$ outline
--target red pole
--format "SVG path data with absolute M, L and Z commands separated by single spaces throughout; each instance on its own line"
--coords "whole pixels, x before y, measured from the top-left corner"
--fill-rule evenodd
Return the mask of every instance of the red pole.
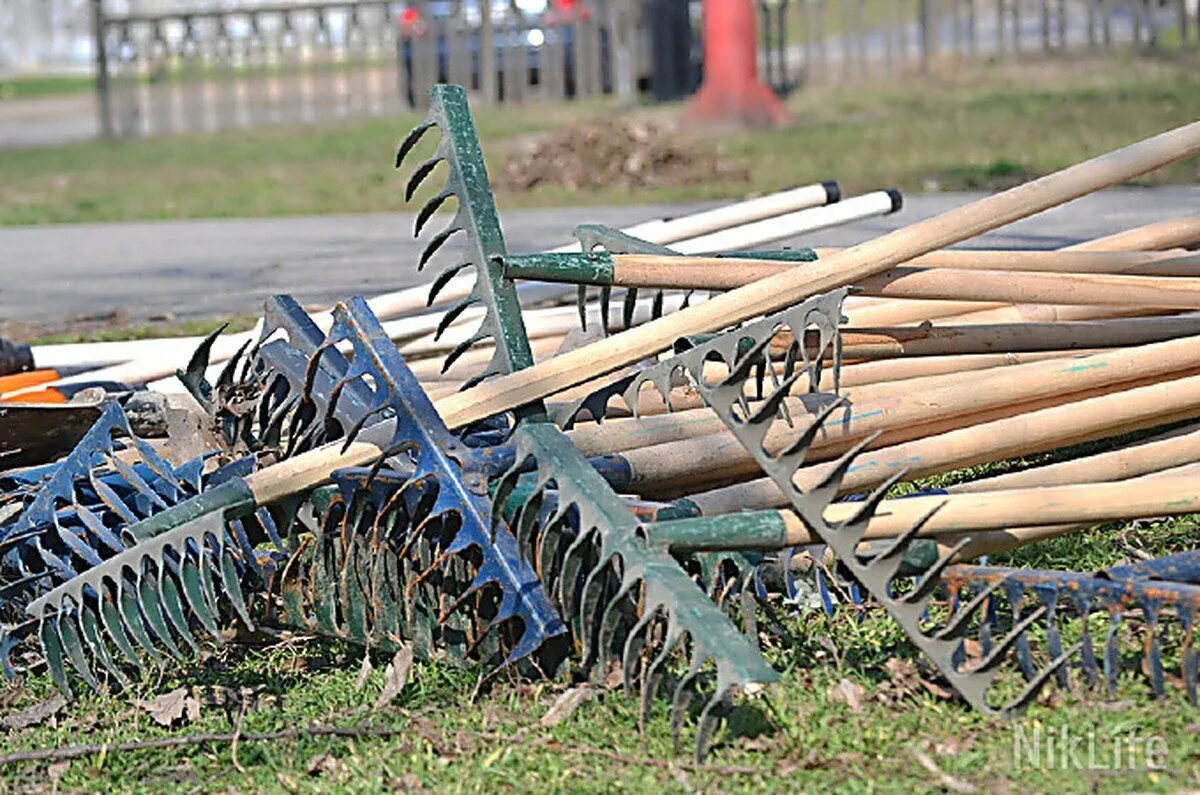
M 758 79 L 756 29 L 754 0 L 705 0 L 703 8 L 704 72 L 702 85 L 685 113 L 688 121 L 720 122 L 759 126 L 781 125 L 790 121 L 790 114 L 772 90 Z

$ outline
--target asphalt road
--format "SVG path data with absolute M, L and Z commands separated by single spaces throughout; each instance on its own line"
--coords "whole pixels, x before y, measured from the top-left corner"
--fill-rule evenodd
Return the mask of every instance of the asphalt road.
M 429 277 L 414 270 L 420 248 L 411 238 L 412 216 L 400 213 L 304 218 L 192 221 L 0 228 L 0 322 L 43 324 L 116 311 L 136 320 L 167 312 L 178 319 L 258 312 L 264 297 L 287 291 L 303 303 L 326 303 L 354 294 L 372 295 L 422 282 Z M 1163 219 L 1200 212 L 1200 185 L 1145 189 L 1114 189 L 1090 196 L 980 237 L 967 245 L 1006 248 L 1052 248 Z M 568 242 L 573 225 L 586 221 L 621 226 L 652 218 L 676 215 L 707 205 L 662 205 L 609 208 L 568 208 L 501 212 L 509 249 L 516 252 L 549 248 Z M 787 245 L 850 245 L 978 198 L 982 194 L 940 193 L 909 196 L 898 214 L 814 233 Z

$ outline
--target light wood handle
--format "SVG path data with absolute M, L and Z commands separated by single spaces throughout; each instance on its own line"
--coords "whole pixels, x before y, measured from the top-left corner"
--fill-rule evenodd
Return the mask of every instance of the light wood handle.
M 438 401 L 437 407 L 448 427 L 455 428 L 533 402 L 666 349 L 683 336 L 710 332 L 783 308 L 815 295 L 881 272 L 917 256 L 953 244 L 1103 188 L 1117 184 L 1200 151 L 1200 122 L 1194 122 L 877 238 L 810 265 L 773 276 L 656 320 Z

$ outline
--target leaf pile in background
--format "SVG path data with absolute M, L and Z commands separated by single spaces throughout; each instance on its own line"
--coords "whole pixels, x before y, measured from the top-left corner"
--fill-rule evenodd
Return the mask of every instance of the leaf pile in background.
M 746 180 L 749 176 L 746 168 L 726 162 L 709 142 L 696 140 L 666 126 L 635 118 L 610 118 L 578 123 L 536 139 L 524 149 L 509 156 L 498 181 L 503 188 L 518 191 L 529 190 L 542 185 L 558 186 L 571 192 L 614 187 L 638 187 L 693 184 L 717 178 L 725 180 Z

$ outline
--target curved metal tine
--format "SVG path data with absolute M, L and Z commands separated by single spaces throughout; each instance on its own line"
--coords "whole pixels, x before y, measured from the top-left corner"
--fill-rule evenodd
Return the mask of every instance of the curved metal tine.
M 806 493 L 808 497 L 822 504 L 829 504 L 841 489 L 841 485 L 850 467 L 858 456 L 881 435 L 879 431 L 867 436 L 854 445 L 835 461 L 829 470 L 818 483 L 808 489 Z M 792 480 L 793 488 L 797 488 Z
M 239 575 L 235 567 L 234 558 L 230 546 L 226 544 L 217 554 L 222 584 L 222 588 L 227 600 L 232 606 L 245 627 L 250 631 L 254 631 L 254 623 L 250 616 L 241 591 Z
M 809 422 L 795 440 L 773 456 L 776 460 L 783 461 L 790 457 L 808 450 L 811 446 L 818 431 L 822 429 L 824 424 L 834 411 L 847 405 L 849 401 L 844 397 L 838 396 L 821 409 Z
M 751 424 L 757 424 L 761 422 L 768 422 L 777 416 L 784 405 L 784 401 L 790 396 L 792 387 L 805 374 L 801 371 L 797 371 L 777 385 L 773 392 L 759 403 L 756 409 L 749 415 L 747 422 Z
M 631 591 L 640 584 L 640 578 L 624 577 L 620 586 L 609 599 L 602 610 L 598 633 L 597 647 L 600 655 L 602 664 L 611 658 L 613 648 L 617 641 L 617 634 L 623 622 L 629 618 L 629 612 L 620 610 L 622 603 L 627 603 Z M 626 644 L 622 642 L 622 655 L 624 652 Z
M 42 616 L 38 628 L 38 634 L 48 669 L 57 688 L 69 700 L 73 699 L 73 692 L 70 687 L 66 673 L 63 645 L 57 627 L 60 614 L 46 616 Z
M 1008 650 L 1029 627 L 1044 616 L 1047 609 L 1043 606 L 1032 611 L 1012 628 L 999 643 L 995 644 L 989 652 L 971 672 L 980 673 L 988 671 L 997 666 Z
M 432 305 L 437 297 L 452 279 L 457 276 L 465 269 L 472 266 L 471 261 L 466 261 L 442 268 L 437 275 L 432 281 L 427 301 L 427 305 Z
M 1043 586 L 1034 586 L 1034 592 L 1047 608 L 1046 621 L 1046 635 L 1047 651 L 1053 659 L 1061 656 L 1063 652 L 1062 637 L 1058 621 L 1059 612 L 1058 608 L 1059 592 L 1056 584 L 1050 584 Z M 1069 671 L 1067 665 L 1059 668 L 1056 678 L 1060 687 L 1064 690 L 1070 690 Z
M 183 609 L 183 596 L 179 589 L 175 574 L 166 569 L 160 569 L 156 581 L 159 593 L 159 598 L 169 621 L 176 632 L 191 649 L 193 653 L 200 653 L 199 645 L 190 630 L 186 616 Z
M 1104 648 L 1103 671 L 1107 689 L 1110 695 L 1115 694 L 1117 686 L 1120 668 L 1120 641 L 1119 637 L 1122 621 L 1122 614 L 1120 610 L 1110 607 L 1110 624 Z
M 1045 665 L 1036 676 L 1029 680 L 1019 695 L 999 710 L 999 714 L 1004 717 L 1014 717 L 1026 708 L 1032 701 L 1050 677 L 1063 667 L 1079 651 L 1082 645 L 1078 643 Z
M 438 165 L 447 160 L 440 145 L 438 151 L 432 156 L 419 164 L 414 170 L 405 186 L 404 197 L 405 202 L 411 201 L 416 191 L 424 181 L 431 175 Z
M 651 609 L 643 609 L 642 614 L 627 633 L 622 654 L 623 688 L 626 694 L 631 694 L 634 680 L 634 673 L 638 660 L 649 646 L 651 633 L 655 623 L 660 615 L 661 607 L 656 605 Z
M 58 612 L 57 628 L 62 647 L 70 664 L 93 691 L 101 693 L 104 689 L 93 673 L 84 653 L 84 642 L 76 625 L 76 613 L 80 608 L 72 602 L 69 608 L 65 601 Z
M 593 660 L 602 664 L 606 658 L 605 650 L 600 644 L 600 632 L 602 628 L 603 597 L 608 585 L 621 578 L 617 560 L 610 559 L 592 567 L 584 581 L 581 589 L 578 609 L 572 613 L 580 622 L 579 638 L 583 649 L 585 663 L 590 664 Z
M 634 314 L 637 307 L 638 293 L 637 288 L 627 288 L 623 299 L 622 312 L 622 318 L 623 328 L 630 329 L 633 325 Z
M 116 592 L 120 586 L 106 578 L 100 585 L 104 592 L 98 595 L 98 605 L 100 609 L 100 619 L 107 635 L 131 664 L 140 669 L 144 667 L 144 663 L 137 653 L 125 629 L 124 623 L 116 606 Z
M 864 536 L 870 520 L 874 516 L 879 505 L 893 487 L 907 477 L 908 471 L 906 467 L 894 473 L 873 489 L 871 493 L 860 504 L 854 515 L 832 527 L 842 537 L 851 539 L 857 544 Z M 916 536 L 929 519 L 941 506 L 937 506 L 902 533 L 895 537 L 882 551 L 871 557 L 870 561 L 866 564 L 868 569 L 877 569 L 894 563 L 893 572 L 900 565 L 897 559 L 907 548 L 912 539 Z M 892 579 L 892 574 L 888 574 L 887 580 Z
M 643 749 L 647 747 L 646 730 L 654 698 L 657 693 L 665 672 L 665 668 L 669 657 L 680 644 L 683 632 L 670 618 L 669 614 L 664 616 L 666 627 L 661 649 L 646 670 L 642 680 L 639 720 L 639 729 L 642 739 Z
M 445 311 L 436 328 L 434 334 L 434 339 L 438 341 L 447 330 L 462 313 L 472 306 L 480 303 L 480 299 L 473 293 L 456 303 Z
M 159 598 L 159 590 L 150 569 L 150 562 L 143 558 L 142 565 L 142 570 L 137 578 L 137 587 L 141 610 L 155 636 L 161 641 L 171 656 L 178 660 L 184 659 L 183 655 L 175 643 L 164 615 L 164 610 Z
M 482 326 L 477 332 L 467 339 L 458 344 L 445 358 L 441 371 L 443 373 L 447 372 L 454 362 L 479 341 L 492 338 L 493 334 Z
M 1160 628 L 1166 629 L 1159 620 L 1160 612 L 1162 605 L 1152 598 L 1140 599 L 1144 620 L 1144 637 L 1143 666 L 1146 670 L 1155 698 L 1165 698 L 1164 675 L 1162 660 L 1162 650 L 1158 635 Z
M 940 583 L 941 573 L 963 549 L 971 543 L 970 537 L 965 537 L 960 540 L 938 559 L 923 575 L 912 590 L 904 595 L 901 600 L 910 604 L 917 604 L 932 592 Z
M 166 662 L 155 646 L 142 621 L 142 613 L 136 596 L 132 591 L 138 588 L 138 583 L 126 580 L 116 586 L 116 606 L 124 628 L 128 630 L 136 643 L 156 664 L 162 665 Z M 132 577 L 137 578 L 136 574 L 130 573 Z
M 419 256 L 417 268 L 418 271 L 422 270 L 424 267 L 437 252 L 453 235 L 459 232 L 465 231 L 462 226 L 452 222 L 451 224 L 433 236 L 426 245 Z
M 681 735 L 686 713 L 694 696 L 694 686 L 700 676 L 703 666 L 707 659 L 703 657 L 693 647 L 693 657 L 687 670 L 677 684 L 671 699 L 670 716 L 671 734 L 676 755 L 681 752 Z
M 400 168 L 408 155 L 429 129 L 436 127 L 436 122 L 427 119 L 413 129 L 408 134 L 399 146 L 395 160 L 395 168 Z
M 413 238 L 419 237 L 424 226 L 437 211 L 448 199 L 457 195 L 453 190 L 445 189 L 436 194 L 421 207 L 417 214 L 414 224 Z
M 703 764 L 707 756 L 712 739 L 718 727 L 732 709 L 733 696 L 735 688 L 730 687 L 724 693 L 718 692 L 713 695 L 702 710 L 698 722 L 695 755 L 696 764 Z
M 207 402 L 210 392 L 205 379 L 205 372 L 211 357 L 211 349 L 216 340 L 228 327 L 228 323 L 223 323 L 215 330 L 205 337 L 193 352 L 185 368 L 177 372 L 179 378 L 192 394 L 200 401 Z
M 959 605 L 943 628 L 931 634 L 933 638 L 940 640 L 947 640 L 962 637 L 969 627 L 969 621 L 976 613 L 995 593 L 1003 584 L 1003 580 L 997 579 L 988 583 L 974 595 L 970 601 L 964 605 Z
M 107 673 L 118 682 L 119 686 L 124 689 L 129 687 L 130 681 L 110 655 L 98 620 L 94 611 L 89 607 L 79 610 L 81 630 L 94 656 Z

